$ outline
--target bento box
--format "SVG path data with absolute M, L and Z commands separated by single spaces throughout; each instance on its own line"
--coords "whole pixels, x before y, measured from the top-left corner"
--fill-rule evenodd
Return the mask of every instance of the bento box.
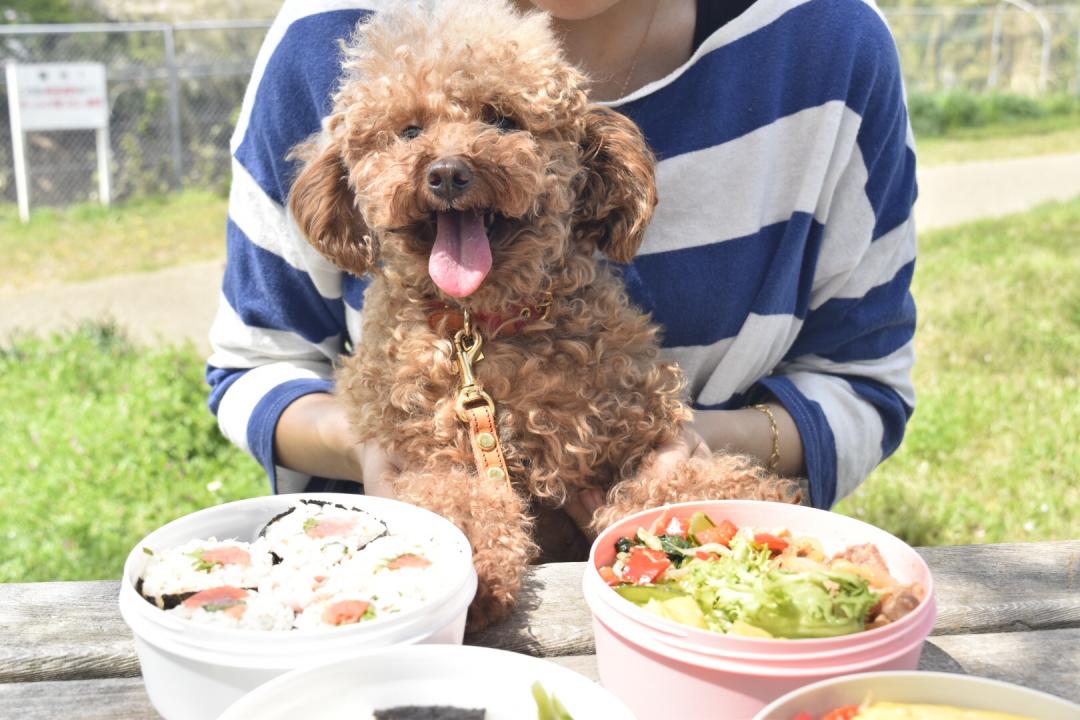
M 342 494 L 300 494 L 252 498 L 205 509 L 170 522 L 141 540 L 126 559 L 119 597 L 121 615 L 132 630 L 148 697 L 166 720 L 213 719 L 246 693 L 285 672 L 399 645 L 462 642 L 467 609 L 475 594 L 477 581 L 468 540 L 450 521 L 423 509 L 388 499 Z
M 635 514 L 606 529 L 594 542 L 583 578 L 583 594 L 592 613 L 600 680 L 638 716 L 723 717 L 729 720 L 749 720 L 769 702 L 799 687 L 828 678 L 859 672 L 915 669 L 936 616 L 933 580 L 926 564 L 911 547 L 885 531 L 855 519 L 807 507 L 766 502 L 730 500 L 676 504 Z M 881 611 L 883 592 L 868 596 L 878 570 L 859 564 L 861 554 L 887 568 L 888 578 L 907 593 L 907 606 L 892 619 L 867 625 L 866 618 Z M 839 567 L 834 558 L 851 556 L 843 570 L 813 570 L 815 557 Z M 749 621 L 729 621 L 727 606 L 755 611 Z M 683 588 L 704 582 L 711 615 L 702 613 L 702 595 Z M 656 572 L 691 573 L 657 585 Z M 682 553 L 689 560 L 673 570 L 668 559 Z M 804 596 L 809 610 L 805 618 L 798 615 Z M 739 565 L 752 559 L 759 571 Z M 708 542 L 680 541 L 680 537 L 701 538 Z M 872 578 L 862 583 L 855 575 Z

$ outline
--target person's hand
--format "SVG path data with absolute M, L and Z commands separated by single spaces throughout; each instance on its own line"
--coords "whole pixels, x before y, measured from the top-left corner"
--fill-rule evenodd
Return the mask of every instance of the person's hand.
M 693 458 L 707 459 L 711 456 L 711 451 L 705 440 L 692 424 L 687 423 L 682 426 L 679 434 L 673 439 L 658 448 L 651 467 L 665 474 L 673 471 L 676 465 L 681 461 Z
M 582 490 L 571 492 L 562 508 L 585 534 L 592 540 L 595 534 L 590 527 L 595 511 L 605 503 L 605 494 L 597 488 L 587 488 Z
M 360 465 L 365 494 L 380 497 L 395 498 L 392 485 L 388 482 L 388 474 L 399 472 L 403 465 L 402 459 L 387 453 L 383 447 L 373 440 L 369 440 L 356 446 L 354 450 L 354 462 Z
M 391 498 L 395 496 L 386 476 L 404 467 L 403 459 L 390 455 L 374 441 L 358 442 L 343 405 L 337 397 L 323 393 L 313 393 L 299 398 L 287 407 L 279 419 L 275 435 L 275 455 L 281 465 L 309 475 L 360 482 L 364 484 L 366 494 Z

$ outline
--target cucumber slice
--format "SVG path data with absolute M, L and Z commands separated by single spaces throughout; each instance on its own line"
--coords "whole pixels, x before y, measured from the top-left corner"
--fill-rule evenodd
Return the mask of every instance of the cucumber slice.
M 621 596 L 639 605 L 644 605 L 651 599 L 662 601 L 686 595 L 684 591 L 675 586 L 663 585 L 621 585 L 614 588 Z
M 697 543 L 696 534 L 701 531 L 710 528 L 715 527 L 715 525 L 707 515 L 703 512 L 696 512 L 691 517 L 688 524 L 688 533 Z

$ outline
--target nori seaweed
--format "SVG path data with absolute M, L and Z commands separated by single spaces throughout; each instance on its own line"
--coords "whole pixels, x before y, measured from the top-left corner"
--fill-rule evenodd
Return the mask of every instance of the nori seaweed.
M 348 506 L 324 500 L 312 499 L 300 499 L 299 503 L 324 507 L 329 506 L 348 511 L 364 513 L 370 515 L 366 510 L 352 506 Z M 286 510 L 271 518 L 263 527 L 258 534 L 257 538 L 263 538 L 271 525 L 295 511 L 298 506 L 294 505 Z M 389 530 L 381 519 L 376 518 L 384 528 L 383 531 L 367 542 L 373 541 L 388 534 Z M 274 566 L 283 561 L 277 554 L 271 551 Z M 361 549 L 369 543 L 365 543 L 357 548 L 357 550 Z
M 374 720 L 484 720 L 487 712 L 483 709 L 468 709 L 449 706 L 402 706 L 374 711 Z

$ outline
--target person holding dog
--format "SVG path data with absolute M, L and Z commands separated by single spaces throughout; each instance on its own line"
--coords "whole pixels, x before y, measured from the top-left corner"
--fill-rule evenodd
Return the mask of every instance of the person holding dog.
M 744 0 L 734 3 L 685 0 L 519 0 L 520 7 L 548 10 L 569 57 L 594 79 L 589 95 L 636 120 L 658 156 L 659 206 L 640 253 L 624 272 L 630 295 L 664 327 L 664 349 L 686 372 L 695 420 L 665 452 L 665 462 L 721 449 L 751 455 L 781 475 L 805 478 L 810 502 L 826 508 L 851 491 L 898 446 L 914 404 L 910 375 L 915 315 L 909 288 L 914 262 L 914 158 L 896 52 L 887 28 L 873 6 L 861 0 Z M 275 491 L 356 490 L 390 495 L 379 477 L 396 462 L 378 447 L 354 442 L 343 409 L 332 394 L 332 364 L 358 337 L 363 280 L 339 273 L 315 253 L 286 217 L 284 203 L 296 169 L 284 159 L 289 148 L 318 130 L 339 73 L 337 43 L 376 2 L 344 10 L 341 3 L 288 1 L 267 37 L 233 137 L 234 176 L 228 233 L 229 260 L 208 370 L 210 404 L 225 435 L 255 456 L 267 471 Z M 586 492 L 567 503 L 566 511 L 584 528 L 604 497 Z

